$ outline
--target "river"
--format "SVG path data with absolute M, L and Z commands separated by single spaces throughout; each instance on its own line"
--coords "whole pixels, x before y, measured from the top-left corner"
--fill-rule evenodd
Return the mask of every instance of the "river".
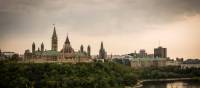
M 157 82 L 159 81 L 155 82 L 144 82 L 142 87 L 140 88 L 200 88 L 200 82 L 193 81 L 189 80 L 191 81 L 187 80 L 189 81 L 167 81 L 159 82 L 161 81 Z

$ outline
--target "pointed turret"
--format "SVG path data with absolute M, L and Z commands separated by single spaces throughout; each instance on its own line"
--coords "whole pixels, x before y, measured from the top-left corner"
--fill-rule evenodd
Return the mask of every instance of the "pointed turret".
M 87 54 L 90 58 L 91 54 L 91 49 L 90 45 L 88 45 L 87 50 Z
M 103 42 L 101 42 L 101 49 L 105 48 L 103 46 Z
M 101 46 L 99 52 L 99 59 L 106 59 L 107 57 L 107 53 L 104 48 L 103 43 L 104 42 L 101 42 Z
M 34 55 L 35 51 L 35 43 L 33 41 L 32 46 L 32 52 Z
M 41 47 L 41 51 L 44 52 L 44 45 L 42 41 Z
M 84 48 L 83 45 L 81 45 L 80 50 L 81 54 L 82 53 L 84 52 Z

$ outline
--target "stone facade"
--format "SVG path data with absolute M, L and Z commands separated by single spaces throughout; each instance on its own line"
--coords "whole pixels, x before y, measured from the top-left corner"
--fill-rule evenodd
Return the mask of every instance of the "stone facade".
M 166 63 L 167 59 L 165 58 L 135 58 L 130 61 L 131 65 L 131 67 L 136 68 L 137 70 L 137 68 L 152 67 L 161 67 L 166 66 Z
M 82 62 L 86 62 L 90 61 L 91 57 L 90 52 L 91 54 L 90 46 L 88 46 L 87 52 L 83 50 L 83 45 L 81 45 L 82 49 L 81 47 L 80 51 L 74 51 L 74 50 L 71 45 L 69 39 L 68 34 L 67 37 L 62 49 L 59 52 L 58 49 L 58 40 L 56 32 L 56 29 L 54 25 L 53 36 L 52 34 L 52 39 L 51 39 L 52 41 L 51 46 L 52 44 L 51 50 L 44 50 L 45 47 L 43 43 L 40 46 L 36 52 L 36 46 L 34 42 L 33 41 L 32 48 L 32 52 L 31 52 L 28 50 L 25 51 L 24 55 L 24 59 L 27 60 L 31 60 L 35 62 L 42 61 L 42 62 L 47 61 L 60 61 L 75 62 L 73 61 Z

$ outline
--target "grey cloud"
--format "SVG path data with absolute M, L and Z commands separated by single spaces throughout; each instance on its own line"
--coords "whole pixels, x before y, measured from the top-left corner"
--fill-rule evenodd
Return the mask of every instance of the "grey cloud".
M 180 19 L 179 16 L 185 15 L 187 16 L 199 14 L 200 10 L 200 0 L 0 0 L 0 18 L 0 22 L 1 36 L 9 30 L 17 30 L 19 33 L 24 32 L 28 29 L 39 32 L 42 27 L 44 32 L 45 31 L 50 30 L 44 27 L 54 23 L 62 25 L 63 27 L 70 28 L 66 30 L 72 31 L 83 34 L 90 35 L 100 35 L 104 34 L 104 35 L 112 33 L 113 34 L 129 33 L 134 32 L 143 31 L 147 29 L 153 29 L 149 25 L 153 24 L 157 25 L 184 19 Z M 31 31 L 26 31 L 29 32 Z

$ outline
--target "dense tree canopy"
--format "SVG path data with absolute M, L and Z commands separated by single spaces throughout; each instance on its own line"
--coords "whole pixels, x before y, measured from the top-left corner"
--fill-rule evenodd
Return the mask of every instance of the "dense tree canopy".
M 0 84 L 1 88 L 23 88 L 27 87 L 44 88 L 113 88 L 119 88 L 121 87 L 134 85 L 137 81 L 137 78 L 132 69 L 128 67 L 122 65 L 111 63 L 86 63 L 70 64 L 62 63 L 64 64 L 54 63 L 40 63 L 42 64 L 36 63 L 6 63 L 0 63 Z
M 137 69 L 133 69 L 127 66 L 122 65 L 115 63 L 108 63 L 110 62 L 102 63 L 98 62 L 94 63 L 79 63 L 75 64 L 63 63 L 18 63 L 11 61 L 6 61 L 4 62 L 0 62 L 0 88 L 122 88 L 125 86 L 133 86 L 138 80 L 145 79 L 150 79 L 169 78 L 196 77 L 200 77 L 200 69 L 194 68 L 186 69 L 182 69 L 179 67 L 153 67 Z

